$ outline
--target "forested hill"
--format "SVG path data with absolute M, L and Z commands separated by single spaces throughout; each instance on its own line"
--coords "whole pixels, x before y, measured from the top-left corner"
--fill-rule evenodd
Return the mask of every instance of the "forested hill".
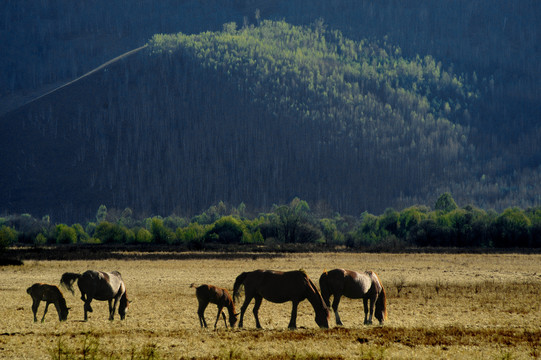
M 358 214 L 363 211 L 379 212 L 388 207 L 400 208 L 413 203 L 430 203 L 445 189 L 453 188 L 457 200 L 495 206 L 509 200 L 500 194 L 493 199 L 486 197 L 487 188 L 477 184 L 482 169 L 476 145 L 469 140 L 472 118 L 484 93 L 466 74 L 457 74 L 430 56 L 406 59 L 398 46 L 369 40 L 353 41 L 319 21 L 308 27 L 294 26 L 282 21 L 262 21 L 259 25 L 237 28 L 236 23 L 226 23 L 221 32 L 205 32 L 198 35 L 154 35 L 146 52 L 133 55 L 3 117 L 0 126 L 3 155 L 0 164 L 6 175 L 1 178 L 3 210 L 22 212 L 32 210 L 67 221 L 92 216 L 101 203 L 111 208 L 130 207 L 142 214 L 193 214 L 221 200 L 235 205 L 244 202 L 257 211 L 298 197 L 314 204 L 319 202 L 345 214 Z
M 501 210 L 512 205 L 524 208 L 541 203 L 541 110 L 540 31 L 536 14 L 541 12 L 541 1 L 510 2 L 489 0 L 401 1 L 300 0 L 256 1 L 247 0 L 127 1 L 64 2 L 20 0 L 0 3 L 0 85 L 0 213 L 50 214 L 57 221 L 83 221 L 93 216 L 101 203 L 111 208 L 131 208 L 142 215 L 175 213 L 183 215 L 197 213 L 222 200 L 234 205 L 243 202 L 256 211 L 298 196 L 312 204 L 320 202 L 340 212 L 356 215 L 365 210 L 377 213 L 388 207 L 399 209 L 416 203 L 430 204 L 446 190 L 460 203 Z M 91 70 L 117 56 L 150 41 L 149 53 L 138 53 L 25 106 L 20 105 Z M 285 19 L 273 23 L 263 19 Z

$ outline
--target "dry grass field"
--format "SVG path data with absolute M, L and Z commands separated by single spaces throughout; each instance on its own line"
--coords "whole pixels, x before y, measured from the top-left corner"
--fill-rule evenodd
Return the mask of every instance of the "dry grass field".
M 20 267 L 8 266 L 0 267 L 0 358 L 13 359 L 323 359 L 528 359 L 541 357 L 541 255 L 499 254 L 417 254 L 303 253 L 271 256 L 254 255 L 246 258 L 169 260 L 36 261 L 30 260 Z M 196 312 L 197 304 L 191 283 L 207 283 L 231 289 L 238 273 L 261 268 L 283 270 L 304 269 L 316 283 L 323 270 L 338 267 L 360 271 L 370 269 L 379 274 L 388 296 L 389 319 L 383 326 L 363 326 L 362 301 L 343 298 L 339 309 L 345 327 L 336 327 L 331 313 L 331 329 L 319 329 L 314 320 L 314 311 L 306 300 L 299 305 L 298 330 L 287 330 L 292 304 L 274 304 L 264 301 L 259 312 L 263 330 L 256 330 L 251 305 L 246 313 L 244 329 L 225 329 L 221 320 L 216 332 L 212 328 L 201 330 Z M 117 270 L 122 273 L 132 302 L 125 321 L 108 321 L 107 303 L 95 301 L 88 322 L 83 322 L 83 303 L 77 290 L 75 296 L 61 288 L 71 310 L 67 322 L 59 323 L 55 308 L 51 305 L 44 323 L 33 323 L 30 297 L 24 290 L 34 282 L 58 284 L 63 271 L 82 272 L 88 269 Z M 211 304 L 206 312 L 207 323 L 214 324 L 217 308 Z M 37 315 L 40 319 L 44 306 L 43 302 Z

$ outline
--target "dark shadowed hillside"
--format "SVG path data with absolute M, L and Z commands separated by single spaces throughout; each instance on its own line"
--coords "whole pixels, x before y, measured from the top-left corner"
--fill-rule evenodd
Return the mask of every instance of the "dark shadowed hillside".
M 388 207 L 400 208 L 416 203 L 432 203 L 439 193 L 450 190 L 460 203 L 471 203 L 486 208 L 540 205 L 541 168 L 540 127 L 541 105 L 540 31 L 535 14 L 540 14 L 539 2 L 526 1 L 515 4 L 499 1 L 402 2 L 398 1 L 237 1 L 212 1 L 109 3 L 100 1 L 69 4 L 53 2 L 8 1 L 2 3 L 0 25 L 1 58 L 0 142 L 1 146 L 0 211 L 49 215 L 66 222 L 92 216 L 100 204 L 119 208 L 130 207 L 144 214 L 191 214 L 221 200 L 235 204 L 245 202 L 257 210 L 298 196 L 312 203 L 322 201 L 341 213 L 379 212 Z M 196 33 L 224 28 L 225 32 L 176 39 L 169 50 L 154 37 L 151 50 L 140 52 L 25 106 L 19 106 L 122 53 L 146 43 L 155 33 Z M 285 19 L 287 23 L 305 25 L 285 35 L 273 28 L 263 35 L 264 19 Z M 239 29 L 251 29 L 251 36 L 241 35 Z

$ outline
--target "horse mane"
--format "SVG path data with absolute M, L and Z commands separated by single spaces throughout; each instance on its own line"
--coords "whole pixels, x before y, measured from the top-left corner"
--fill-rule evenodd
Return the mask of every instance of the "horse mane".
M 379 277 L 376 273 L 372 271 L 372 274 L 374 274 L 381 288 L 381 290 L 376 301 L 376 307 L 378 308 L 382 308 L 384 315 L 384 320 L 388 319 L 387 318 L 386 296 L 386 293 L 381 281 Z
M 327 312 L 327 316 L 329 314 L 329 310 L 321 294 L 314 283 L 313 282 L 307 275 L 306 278 L 307 279 L 309 284 L 313 291 L 313 296 L 315 296 L 322 300 L 323 307 L 326 312 Z M 311 301 L 309 297 L 309 301 Z
M 248 274 L 247 272 L 243 272 L 238 276 L 237 277 L 234 284 L 233 296 L 233 300 L 234 302 L 238 301 L 238 300 L 240 296 L 240 287 L 242 286 L 245 279 Z
M 62 275 L 60 283 L 63 286 L 73 294 L 74 294 L 73 283 L 78 280 L 81 276 L 81 274 L 75 273 L 67 272 Z

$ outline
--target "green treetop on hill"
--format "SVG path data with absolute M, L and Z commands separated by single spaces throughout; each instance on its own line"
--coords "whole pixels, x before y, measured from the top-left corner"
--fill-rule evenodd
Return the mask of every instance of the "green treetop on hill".
M 252 97 L 253 101 L 263 103 L 271 112 L 300 121 L 310 121 L 326 126 L 324 141 L 347 139 L 358 151 L 370 148 L 372 154 L 383 159 L 392 159 L 399 155 L 419 158 L 418 163 L 456 160 L 467 151 L 471 151 L 466 145 L 468 130 L 460 125 L 469 115 L 470 109 L 477 96 L 476 90 L 465 82 L 463 77 L 442 68 L 441 64 L 430 56 L 407 59 L 402 56 L 399 48 L 385 43 L 381 45 L 365 40 L 357 42 L 346 38 L 337 30 L 328 30 L 321 21 L 310 27 L 294 26 L 282 21 L 263 21 L 260 26 L 238 29 L 234 23 L 225 24 L 222 32 L 205 32 L 197 35 L 175 34 L 157 34 L 150 40 L 149 47 L 152 54 L 182 54 L 205 68 L 229 78 Z

